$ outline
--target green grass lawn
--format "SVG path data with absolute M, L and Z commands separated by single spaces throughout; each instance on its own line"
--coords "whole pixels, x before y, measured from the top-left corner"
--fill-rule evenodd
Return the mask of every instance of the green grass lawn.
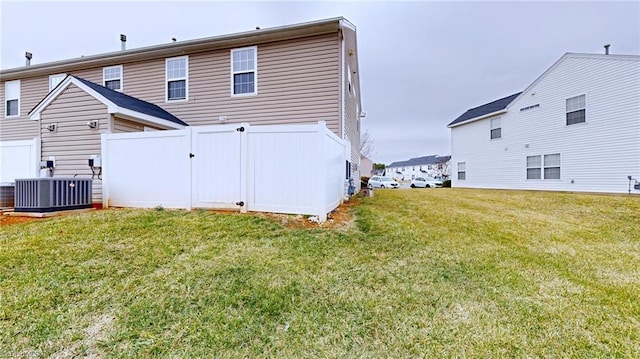
M 355 224 L 329 229 L 287 228 L 274 219 L 249 215 L 159 210 L 105 210 L 0 227 L 0 357 L 7 357 L 167 357 L 176 358 L 215 357 L 228 358 L 251 357 L 305 358 L 312 357 L 640 357 L 640 197 L 551 193 L 450 189 L 416 189 L 412 190 L 380 190 L 354 209 Z

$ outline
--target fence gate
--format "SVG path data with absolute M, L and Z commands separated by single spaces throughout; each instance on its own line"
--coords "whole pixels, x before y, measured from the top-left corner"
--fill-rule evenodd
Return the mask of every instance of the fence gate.
M 246 170 L 241 164 L 246 163 L 246 132 L 247 124 L 239 124 L 235 125 L 226 125 L 191 127 L 192 133 L 191 151 L 190 155 L 192 163 L 192 207 L 199 208 L 240 208 L 245 211 L 246 196 L 245 192 Z

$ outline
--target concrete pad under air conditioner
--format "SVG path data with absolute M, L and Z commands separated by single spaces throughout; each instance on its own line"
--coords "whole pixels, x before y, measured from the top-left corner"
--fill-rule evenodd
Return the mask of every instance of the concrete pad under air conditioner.
M 41 218 L 45 218 L 63 215 L 81 213 L 95 210 L 95 208 L 83 208 L 85 209 L 64 210 L 52 212 L 45 212 L 41 213 L 35 212 L 18 212 L 12 211 L 3 213 L 3 215 L 15 217 L 22 217 Z

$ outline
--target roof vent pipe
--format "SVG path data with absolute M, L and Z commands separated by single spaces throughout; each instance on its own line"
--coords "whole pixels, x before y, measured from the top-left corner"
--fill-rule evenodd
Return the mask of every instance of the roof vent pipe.
M 609 55 L 609 50 L 610 44 L 606 44 L 605 46 L 604 44 L 605 54 L 605 55 Z
M 127 38 L 125 34 L 120 34 L 121 45 L 121 49 L 122 51 L 126 50 L 126 42 Z
M 30 66 L 30 64 L 32 57 L 32 53 L 29 52 L 25 52 L 25 58 L 26 58 L 25 62 L 25 66 Z

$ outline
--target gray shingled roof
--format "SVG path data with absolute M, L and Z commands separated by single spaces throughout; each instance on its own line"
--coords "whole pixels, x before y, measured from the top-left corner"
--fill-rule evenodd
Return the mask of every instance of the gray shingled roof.
M 445 162 L 450 160 L 451 156 L 443 156 L 431 155 L 429 156 L 425 156 L 411 159 L 406 161 L 402 161 L 394 162 L 387 166 L 388 168 L 393 167 L 401 167 L 418 166 L 425 165 L 436 164 L 440 162 Z
M 521 92 L 514 94 L 477 107 L 468 110 L 460 116 L 447 125 L 450 126 L 475 118 L 479 117 L 498 111 L 505 109 Z
M 189 126 L 189 125 L 167 111 L 156 105 L 105 87 L 86 80 L 76 76 L 72 76 L 115 104 L 120 107 L 162 119 L 185 126 Z

